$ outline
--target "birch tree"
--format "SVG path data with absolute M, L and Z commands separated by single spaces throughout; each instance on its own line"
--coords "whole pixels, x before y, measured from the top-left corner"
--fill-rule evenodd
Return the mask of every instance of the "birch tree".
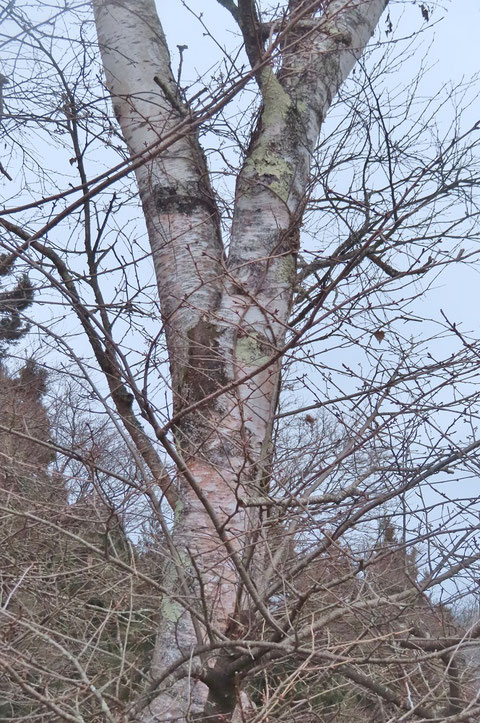
M 256 555 L 247 563 L 249 549 L 261 543 L 256 516 L 246 511 L 245 501 L 262 493 L 267 483 L 272 427 L 278 397 L 279 361 L 285 346 L 294 285 L 299 233 L 312 156 L 322 121 L 334 96 L 368 42 L 386 5 L 385 0 L 341 2 L 292 3 L 278 22 L 282 27 L 282 68 L 276 70 L 254 3 L 227 4 L 239 25 L 262 98 L 261 113 L 237 181 L 228 254 L 224 251 L 216 206 L 196 129 L 192 128 L 170 148 L 137 168 L 136 175 L 149 235 L 167 341 L 172 381 L 174 427 L 180 475 L 176 484 L 176 520 L 171 540 L 175 552 L 167 575 L 173 591 L 180 588 L 193 559 L 201 579 L 209 627 L 221 634 L 233 617 L 239 592 L 255 601 L 268 624 L 280 628 L 264 604 L 254 573 Z M 189 120 L 189 110 L 176 87 L 165 37 L 153 0 L 122 4 L 100 1 L 94 4 L 99 45 L 115 112 L 133 158 Z M 151 702 L 144 719 L 184 719 L 186 700 L 194 712 L 234 711 L 235 687 L 223 677 L 225 662 L 220 658 L 193 682 L 188 675 Z M 167 597 L 163 602 L 163 615 L 152 667 L 153 678 L 159 677 L 181 655 L 187 655 L 204 630 L 178 603 Z M 186 595 L 201 596 L 195 585 Z M 268 36 L 276 31 L 274 20 Z
M 39 338 L 63 355 L 56 372 L 74 374 L 90 414 L 100 415 L 125 459 L 113 463 L 96 449 L 58 435 L 46 443 L 66 464 L 79 463 L 70 494 L 84 481 L 117 517 L 127 506 L 135 521 L 147 516 L 151 539 L 138 555 L 116 554 L 84 533 L 85 549 L 131 578 L 132 620 L 137 582 L 155 601 L 155 640 L 147 671 L 129 662 L 128 633 L 119 635 L 110 682 L 87 631 L 75 638 L 37 625 L 30 630 L 73 669 L 67 682 L 42 663 L 28 664 L 28 681 L 12 667 L 11 682 L 51 715 L 67 720 L 204 721 L 387 720 L 473 720 L 480 709 L 476 680 L 461 654 L 480 634 L 478 625 L 459 629 L 449 607 L 427 595 L 447 583 L 472 592 L 480 555 L 475 541 L 477 493 L 450 506 L 452 499 L 425 501 L 424 488 L 453 470 L 474 476 L 479 444 L 476 431 L 478 345 L 445 313 L 432 336 L 456 345 L 450 354 L 394 327 L 419 322 L 417 300 L 443 268 L 477 259 L 478 123 L 464 127 L 458 114 L 448 131 L 435 131 L 434 101 L 427 101 L 414 121 L 415 92 L 388 106 L 377 90 L 388 60 L 369 68 L 364 56 L 389 0 L 290 0 L 272 9 L 247 0 L 218 0 L 218 12 L 232 16 L 246 65 L 232 57 L 215 87 L 188 94 L 174 70 L 161 19 L 167 11 L 150 0 L 92 0 L 96 41 L 89 37 L 82 3 L 64 7 L 33 24 L 21 7 L 5 6 L 23 50 L 55 76 L 55 90 L 45 94 L 45 110 L 22 115 L 17 105 L 29 103 L 28 82 L 10 77 L 21 61 L 13 54 L 3 71 L 2 124 L 12 155 L 2 163 L 10 183 L 17 158 L 23 158 L 23 195 L 17 203 L 13 190 L 0 217 L 5 252 L 29 268 L 49 313 L 55 304 L 67 309 L 68 329 L 39 312 Z M 59 139 L 78 180 L 52 187 L 32 144 L 24 145 L 30 124 Z M 201 140 L 210 128 L 235 140 L 240 161 L 226 160 L 235 187 L 227 210 Z M 224 114 L 246 88 L 258 97 L 247 142 Z M 137 191 L 148 238 L 148 251 L 128 228 Z M 340 120 L 322 136 L 328 114 L 352 72 L 358 72 L 342 99 Z M 310 393 L 309 402 L 288 405 L 289 379 Z M 156 271 L 153 298 L 146 301 L 145 255 Z M 99 642 L 116 605 L 109 590 L 109 609 L 97 626 Z M 358 348 L 369 362 L 367 373 L 352 363 Z M 98 92 L 99 58 L 108 102 Z M 335 374 L 330 368 L 329 352 L 341 357 Z M 312 250 L 301 240 L 308 221 Z M 41 525 L 41 514 L 24 511 L 25 517 Z M 388 14 L 384 41 L 394 31 Z M 57 693 L 45 682 L 58 676 Z M 100 142 L 106 154 L 92 159 Z M 125 685 L 127 667 L 136 681 Z M 421 4 L 421 14 L 428 23 L 429 9 Z M 135 174 L 134 191 L 125 178 Z M 105 166 L 94 174 L 93 160 Z

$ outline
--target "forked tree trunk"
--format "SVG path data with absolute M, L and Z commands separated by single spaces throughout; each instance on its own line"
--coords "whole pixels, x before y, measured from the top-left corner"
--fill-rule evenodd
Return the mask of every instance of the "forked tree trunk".
M 256 73 L 264 106 L 237 182 L 229 254 L 224 256 L 218 212 L 196 130 L 192 127 L 160 154 L 148 160 L 135 171 L 154 261 L 169 354 L 174 404 L 176 445 L 189 471 L 178 479 L 181 502 L 177 506 L 172 540 L 175 548 L 164 573 L 173 595 L 161 602 L 161 622 L 150 675 L 156 679 L 184 654 L 188 656 L 197 644 L 227 632 L 241 585 L 245 601 L 273 624 L 256 593 L 254 565 L 249 564 L 251 548 L 258 535 L 258 519 L 247 514 L 241 501 L 258 493 L 268 476 L 272 422 L 276 405 L 280 366 L 276 354 L 284 347 L 296 272 L 298 238 L 312 155 L 323 119 L 334 96 L 369 40 L 388 0 L 333 0 L 322 16 L 305 11 L 309 3 L 290 3 L 290 14 L 284 24 L 282 67 L 275 73 L 271 63 L 260 58 Z M 135 157 L 186 123 L 189 115 L 174 81 L 164 34 L 152 0 L 93 0 L 99 42 L 109 91 L 129 152 Z M 206 673 L 214 669 L 215 657 L 204 662 L 195 656 L 167 681 L 140 717 L 142 721 L 186 720 L 207 708 L 229 716 L 235 705 L 235 687 L 222 680 L 224 697 L 217 696 L 212 673 L 210 686 Z M 252 48 L 252 34 L 262 43 L 259 24 L 241 27 Z M 311 3 L 312 11 L 323 3 Z M 204 399 L 193 411 L 188 408 Z

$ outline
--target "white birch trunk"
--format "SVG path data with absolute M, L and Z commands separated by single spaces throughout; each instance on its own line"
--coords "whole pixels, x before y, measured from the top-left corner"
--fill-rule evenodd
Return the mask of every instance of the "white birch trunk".
M 152 250 L 170 359 L 175 414 L 233 381 L 239 381 L 267 362 L 284 345 L 294 284 L 301 212 L 309 176 L 310 162 L 322 122 L 333 98 L 370 38 L 388 0 L 334 0 L 315 31 L 304 32 L 301 24 L 288 33 L 283 63 L 289 72 L 276 74 L 268 64 L 260 72 L 263 111 L 237 185 L 229 259 L 224 261 L 216 207 L 208 181 L 205 161 L 194 132 L 176 142 L 166 152 L 141 166 L 136 174 Z M 279 366 L 276 361 L 262 372 L 181 418 L 176 428 L 177 444 L 190 472 L 178 482 L 183 502 L 177 509 L 173 538 L 177 553 L 165 573 L 173 593 L 181 593 L 206 621 L 195 626 L 179 602 L 167 599 L 162 602 L 162 619 L 151 670 L 154 679 L 208 636 L 224 633 L 233 614 L 240 578 L 250 589 L 250 601 L 256 590 L 240 566 L 255 520 L 250 520 L 238 501 L 258 492 L 270 454 L 269 443 L 277 396 Z M 141 152 L 184 119 L 184 110 L 171 72 L 168 50 L 153 0 L 92 0 L 109 93 L 131 155 Z M 178 682 L 167 681 L 139 719 L 143 721 L 184 721 L 204 709 L 210 689 L 196 677 L 203 665 L 203 674 L 216 663 L 214 658 L 206 662 L 194 657 Z M 232 712 L 235 697 L 230 694 L 223 710 Z M 209 705 L 215 709 L 215 697 L 210 690 Z

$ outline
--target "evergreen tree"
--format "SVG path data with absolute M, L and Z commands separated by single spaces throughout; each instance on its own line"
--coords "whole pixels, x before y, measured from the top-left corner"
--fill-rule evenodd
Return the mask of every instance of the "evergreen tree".
M 0 259 L 0 360 L 5 352 L 5 343 L 17 341 L 27 333 L 30 325 L 25 320 L 23 313 L 33 303 L 34 290 L 33 285 L 26 274 L 22 274 L 16 278 L 14 285 L 9 284 L 8 288 L 4 289 L 5 278 L 12 275 L 16 256 L 12 254 L 1 254 Z

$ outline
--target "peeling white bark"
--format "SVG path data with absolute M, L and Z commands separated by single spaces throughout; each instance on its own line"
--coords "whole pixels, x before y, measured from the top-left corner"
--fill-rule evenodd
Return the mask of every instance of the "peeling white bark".
M 137 179 L 149 234 L 167 336 L 176 412 L 258 369 L 284 345 L 295 277 L 299 229 L 313 151 L 328 107 L 371 36 L 388 0 L 334 0 L 312 33 L 292 26 L 278 76 L 267 64 L 259 74 L 264 105 L 257 131 L 237 183 L 229 259 L 224 261 L 215 205 L 206 176 L 206 165 L 195 134 L 179 139 L 168 151 L 137 169 Z M 255 520 L 237 502 L 256 495 L 269 454 L 268 445 L 277 398 L 278 362 L 178 421 L 177 441 L 190 473 L 179 481 L 182 502 L 173 536 L 177 554 L 166 573 L 173 589 L 207 609 L 208 626 L 196 626 L 177 601 L 163 600 L 163 616 L 152 665 L 152 678 L 159 676 L 180 657 L 217 630 L 224 633 L 234 609 L 239 580 L 245 573 L 233 558 L 241 559 Z M 140 152 L 176 125 L 185 113 L 171 72 L 168 50 L 153 0 L 93 0 L 99 40 L 108 86 L 122 131 L 132 155 Z M 202 711 L 209 689 L 194 677 L 200 662 L 197 658 L 183 668 L 184 678 L 168 684 L 144 711 L 141 721 L 186 721 L 190 713 Z

